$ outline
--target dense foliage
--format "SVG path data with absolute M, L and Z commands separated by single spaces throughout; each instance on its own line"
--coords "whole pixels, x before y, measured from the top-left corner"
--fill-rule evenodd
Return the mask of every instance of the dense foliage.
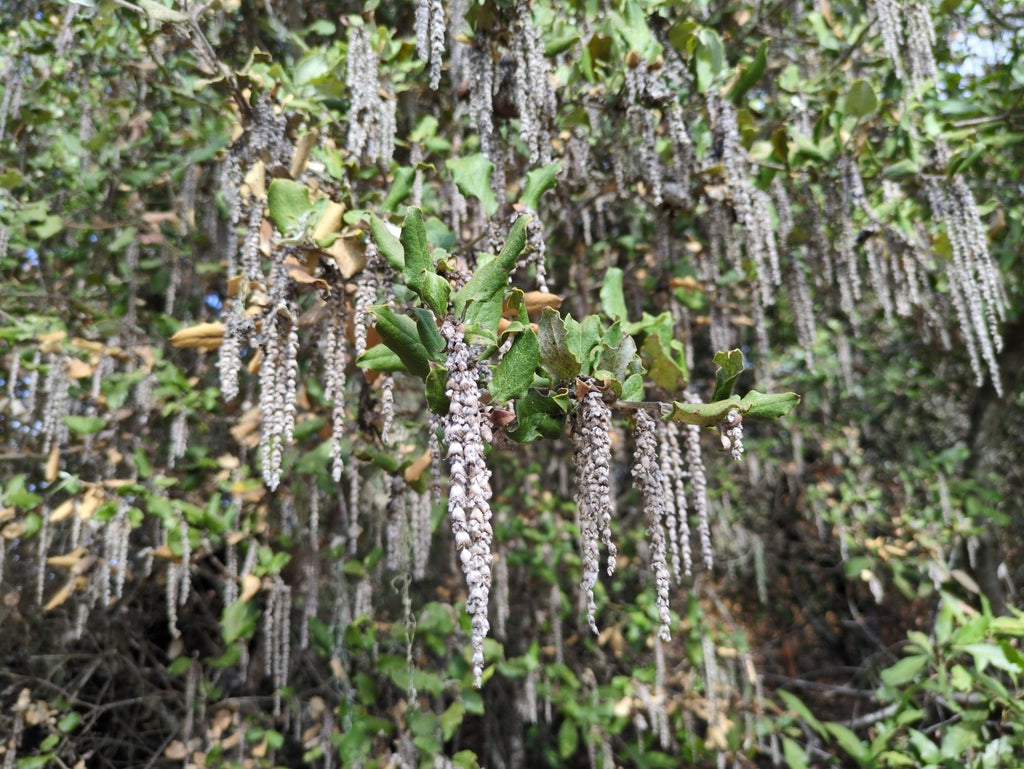
M 1024 615 L 1019 611 L 1024 353 L 1021 280 L 1024 17 L 1014 4 L 905 0 L 810 2 L 431 0 L 398 3 L 90 2 L 0 3 L 0 353 L 3 357 L 0 424 L 0 746 L 4 767 L 229 766 L 1015 766 L 1024 748 Z

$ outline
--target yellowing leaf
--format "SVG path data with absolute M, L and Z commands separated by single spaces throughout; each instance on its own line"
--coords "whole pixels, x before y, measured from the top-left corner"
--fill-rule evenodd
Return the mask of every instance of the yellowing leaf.
M 59 446 L 54 445 L 51 449 L 48 456 L 45 467 L 44 474 L 46 481 L 51 483 L 56 480 L 59 472 L 60 454 Z
M 74 512 L 74 499 L 68 499 L 51 512 L 49 519 L 51 523 L 59 522 L 69 517 Z
M 167 759 L 174 761 L 181 761 L 187 758 L 188 753 L 186 745 L 181 740 L 174 740 L 164 749 L 164 754 Z
M 264 200 L 266 197 L 266 186 L 265 182 L 266 174 L 265 164 L 261 161 L 257 161 L 251 166 L 244 179 L 244 183 L 241 191 L 244 198 L 246 192 L 251 196 L 259 200 Z
M 60 330 L 40 335 L 38 338 L 41 352 L 46 353 L 57 353 L 62 351 L 63 347 L 61 343 L 67 336 L 66 331 Z
M 179 348 L 201 348 L 209 350 L 218 348 L 223 343 L 223 324 L 219 322 L 202 323 L 179 330 L 169 339 L 172 345 Z
M 252 574 L 246 574 L 241 577 L 242 588 L 238 599 L 245 603 L 247 603 L 254 597 L 261 587 L 261 582 L 260 578 Z
M 92 375 L 94 371 L 94 367 L 90 365 L 86 362 L 78 359 L 71 359 L 68 364 L 67 371 L 69 378 L 74 379 L 80 379 L 88 377 Z
M 20 538 L 26 533 L 27 529 L 25 525 L 20 521 L 12 521 L 5 525 L 0 531 L 0 536 L 9 541 Z
M 106 349 L 103 343 L 85 339 L 80 337 L 76 337 L 71 340 L 71 345 L 75 348 L 94 353 L 102 353 Z
M 67 553 L 49 557 L 46 561 L 48 565 L 63 568 L 70 568 L 80 561 L 86 552 L 86 548 L 82 546 L 78 546 Z
M 290 176 L 295 179 L 307 168 L 310 152 L 316 144 L 318 137 L 318 132 L 314 129 L 300 136 L 297 142 L 289 172 Z
M 83 498 L 77 510 L 78 517 L 82 520 L 89 520 L 102 503 L 104 498 L 102 491 L 94 490 L 87 493 Z
M 365 246 L 353 238 L 343 237 L 337 239 L 325 250 L 333 259 L 343 277 L 348 279 L 364 269 L 366 263 Z
M 545 308 L 559 309 L 563 301 L 562 297 L 554 294 L 538 291 L 525 292 L 523 300 L 528 314 L 531 320 L 536 320 Z
M 343 215 L 346 209 L 344 204 L 332 201 L 328 201 L 323 213 L 312 233 L 312 239 L 317 243 L 332 234 L 340 231 L 343 223 Z
M 43 607 L 43 612 L 47 613 L 65 603 L 71 595 L 73 590 L 73 583 L 69 581 L 58 590 Z
M 407 483 L 412 484 L 419 480 L 423 473 L 431 464 L 431 451 L 428 449 L 418 458 L 404 470 L 404 478 Z
M 293 256 L 289 256 L 285 259 L 284 264 L 287 273 L 291 279 L 298 283 L 306 285 L 312 285 L 318 289 L 324 291 L 329 291 L 329 286 L 326 281 L 311 274 L 308 267 L 302 264 Z

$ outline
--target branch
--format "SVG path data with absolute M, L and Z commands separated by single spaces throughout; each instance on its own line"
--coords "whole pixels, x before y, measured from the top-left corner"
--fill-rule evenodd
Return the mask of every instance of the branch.
M 845 726 L 851 729 L 856 729 L 876 723 L 897 713 L 902 706 L 902 703 L 897 702 L 873 712 L 865 714 L 859 717 L 851 719 L 845 722 Z

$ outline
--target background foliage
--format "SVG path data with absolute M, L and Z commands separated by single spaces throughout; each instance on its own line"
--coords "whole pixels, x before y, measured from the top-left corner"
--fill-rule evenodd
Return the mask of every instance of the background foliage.
M 614 2 L 230 3 L 175 8 L 147 2 L 0 3 L 0 258 L 2 266 L 0 721 L 4 767 L 62 766 L 1013 766 L 1024 747 L 1020 650 L 1022 385 L 1020 144 L 1024 17 L 1012 2 Z M 672 416 L 717 424 L 733 388 L 803 395 L 782 422 L 745 422 L 743 462 L 733 463 L 713 429 L 677 433 L 702 437 L 706 497 L 689 456 L 677 474 L 695 531 L 693 576 L 671 575 L 669 642 L 658 636 L 664 607 L 656 532 L 630 483 L 636 402 L 673 404 Z M 452 307 L 461 318 L 485 401 L 489 481 L 489 600 L 474 609 L 449 520 L 451 462 L 437 496 L 428 451 L 452 443 L 456 337 L 442 323 Z M 589 391 L 611 392 L 615 574 L 594 576 L 595 636 L 587 626 L 586 580 L 595 567 L 577 505 L 582 405 Z M 489 618 L 477 688 L 470 642 Z

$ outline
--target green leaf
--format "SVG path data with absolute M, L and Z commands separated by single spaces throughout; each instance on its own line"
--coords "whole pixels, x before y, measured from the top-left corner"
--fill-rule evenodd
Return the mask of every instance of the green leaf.
M 852 730 L 845 726 L 834 722 L 825 723 L 825 728 L 833 737 L 842 749 L 846 751 L 850 756 L 859 761 L 864 761 L 867 757 L 867 745 L 860 740 Z
M 404 258 L 404 267 L 403 274 L 406 282 L 434 312 L 438 316 L 446 314 L 451 285 L 446 280 L 436 273 L 433 259 L 430 253 L 428 240 L 421 210 L 415 207 L 409 207 L 401 234 L 400 243 L 403 248 Z
M 602 342 L 600 350 L 600 356 L 597 366 L 598 370 L 602 370 L 611 373 L 614 379 L 620 382 L 625 379 L 630 366 L 637 358 L 636 344 L 631 336 L 626 336 L 613 348 Z
M 395 173 L 395 177 L 391 189 L 381 206 L 387 211 L 395 211 L 400 203 L 407 198 L 412 191 L 414 184 L 416 170 L 412 167 L 404 166 L 397 169 Z
M 901 659 L 893 665 L 880 672 L 880 677 L 885 684 L 892 687 L 899 687 L 914 680 L 926 666 L 929 660 L 928 656 L 921 654 L 907 656 Z
M 887 179 L 897 179 L 917 176 L 920 171 L 918 164 L 912 159 L 906 158 L 890 164 L 886 164 L 882 170 L 882 176 Z
M 523 331 L 516 334 L 511 346 L 500 362 L 494 369 L 492 378 L 488 388 L 495 402 L 502 403 L 523 397 L 533 382 L 535 372 L 540 360 L 540 346 L 536 334 L 528 327 Z
M 107 423 L 106 419 L 101 417 L 87 416 L 64 416 L 63 421 L 70 431 L 80 435 L 91 434 L 97 433 L 105 427 Z
M 574 721 L 571 719 L 566 719 L 562 723 L 559 729 L 558 736 L 558 746 L 559 756 L 564 760 L 569 758 L 576 752 L 579 742 L 579 733 Z
M 718 351 L 712 361 L 719 367 L 716 373 L 716 385 L 711 400 L 715 401 L 727 399 L 732 395 L 737 380 L 745 369 L 743 352 L 737 348 L 731 351 Z
M 538 322 L 538 338 L 540 350 L 540 365 L 556 379 L 569 379 L 578 375 L 581 370 L 581 362 L 568 347 L 568 334 L 565 321 L 559 313 L 551 308 L 544 308 Z
M 529 211 L 538 211 L 539 197 L 546 191 L 554 188 L 557 182 L 556 178 L 562 167 L 561 163 L 555 162 L 528 172 L 526 185 L 520 197 L 520 203 Z
M 940 751 L 942 758 L 952 762 L 963 757 L 967 751 L 980 747 L 980 739 L 976 728 L 962 724 L 955 724 L 945 730 Z
M 15 762 L 16 769 L 44 769 L 50 765 L 54 758 L 54 753 L 46 753 L 38 756 L 29 756 L 18 758 Z
M 157 21 L 164 23 L 180 23 L 189 21 L 189 16 L 185 13 L 171 9 L 156 0 L 135 0 L 138 7 L 147 15 Z
M 993 618 L 989 623 L 989 627 L 994 633 L 1019 637 L 1024 637 L 1024 615 L 1019 614 L 1015 616 L 1002 616 Z
M 0 189 L 11 189 L 20 185 L 23 180 L 22 174 L 16 169 L 5 169 L 0 172 Z
M 596 315 L 589 315 L 580 323 L 570 316 L 565 316 L 565 325 L 567 332 L 567 343 L 576 358 L 581 362 L 582 372 L 591 376 L 595 371 L 600 353 L 598 347 L 601 340 L 601 321 Z
M 369 310 L 377 316 L 376 327 L 385 345 L 399 357 L 408 371 L 422 378 L 426 377 L 430 370 L 429 363 L 430 355 L 420 338 L 416 322 L 410 317 L 398 314 L 385 305 L 374 305 Z
M 917 752 L 921 760 L 926 764 L 933 764 L 938 765 L 941 760 L 941 755 L 938 747 L 927 735 L 916 729 L 912 728 L 908 730 L 908 738 L 911 745 Z
M 520 443 L 528 443 L 540 438 L 557 438 L 563 433 L 565 422 L 565 413 L 556 400 L 550 396 L 542 395 L 535 390 L 529 390 L 525 396 L 515 403 L 516 419 L 515 428 L 508 430 L 509 437 Z
M 434 264 L 430 254 L 422 212 L 418 207 L 409 207 L 401 231 L 400 240 L 404 256 L 404 266 L 403 275 L 407 284 L 412 287 L 421 280 L 424 272 L 434 270 Z
M 702 403 L 694 404 L 678 402 L 673 402 L 672 409 L 667 418 L 673 421 L 680 421 L 705 427 L 711 427 L 716 425 L 725 418 L 731 408 L 739 408 L 740 398 L 735 395 L 726 400 L 709 403 Z
M 769 40 L 765 39 L 761 43 L 753 60 L 750 64 L 739 68 L 739 77 L 729 91 L 728 97 L 734 104 L 739 105 L 742 99 L 750 89 L 754 87 L 766 71 Z
M 510 276 L 519 256 L 526 244 L 526 228 L 530 218 L 527 214 L 518 218 L 510 230 L 503 247 L 497 258 L 478 267 L 470 279 L 452 298 L 452 302 L 455 314 L 471 321 L 477 321 L 476 316 L 465 313 L 470 303 L 485 304 L 503 296 Z M 500 305 L 497 313 L 500 318 Z M 496 328 L 491 329 L 496 333 Z
M 621 268 L 612 267 L 607 270 L 600 292 L 600 298 L 604 312 L 609 318 L 620 318 L 628 321 L 627 310 L 623 290 L 623 272 Z
M 859 79 L 854 82 L 845 96 L 844 105 L 846 114 L 859 118 L 865 117 L 877 109 L 878 100 L 873 88 L 865 79 Z
M 379 251 L 385 258 L 389 266 L 393 269 L 404 273 L 405 267 L 404 249 L 398 237 L 394 235 L 389 224 L 375 215 L 371 214 L 370 221 L 371 233 Z
M 305 185 L 289 179 L 275 179 L 269 186 L 267 193 L 269 216 L 275 227 L 280 233 L 284 234 L 294 229 L 313 208 L 310 198 L 308 189 Z
M 714 30 L 705 27 L 699 30 L 696 37 L 697 43 L 695 51 L 694 66 L 698 92 L 706 93 L 723 67 L 724 59 L 724 50 L 720 38 Z
M 633 402 L 642 400 L 644 396 L 644 380 L 642 374 L 637 373 L 628 376 L 622 384 L 622 389 L 619 395 L 620 400 Z
M 1019 666 L 1009 660 L 1001 647 L 993 644 L 983 643 L 976 643 L 953 647 L 971 655 L 979 672 L 983 672 L 990 664 L 994 667 L 1009 673 L 1016 675 L 1023 672 Z
M 678 392 L 685 388 L 688 383 L 688 373 L 683 356 L 674 356 L 664 348 L 662 337 L 658 334 L 650 334 L 645 339 L 642 349 L 643 359 L 648 371 L 648 375 L 657 386 L 669 393 Z
M 450 406 L 450 402 L 446 394 L 447 386 L 448 368 L 441 366 L 434 366 L 425 379 L 425 394 L 428 407 L 432 412 L 441 416 L 447 415 Z
M 807 769 L 810 765 L 808 761 L 806 751 L 790 738 L 784 736 L 782 739 L 783 751 L 786 766 L 790 769 Z
M 497 199 L 491 189 L 490 180 L 494 166 L 492 162 L 480 153 L 461 158 L 451 158 L 446 161 L 446 166 L 452 174 L 455 184 L 462 193 L 467 196 L 476 197 L 482 204 L 487 215 L 491 216 L 496 212 L 498 205 Z
M 459 750 L 452 758 L 452 762 L 457 769 L 479 769 L 479 764 L 475 753 L 469 750 Z
M 48 215 L 38 224 L 32 228 L 34 234 L 37 238 L 45 240 L 61 232 L 64 228 L 64 222 L 59 216 L 53 215 Z
M 76 711 L 70 711 L 61 717 L 57 724 L 57 728 L 62 732 L 66 734 L 71 732 L 78 727 L 82 720 L 82 717 L 80 713 Z
M 466 711 L 465 705 L 459 701 L 455 701 L 443 712 L 439 718 L 439 723 L 441 730 L 443 740 L 447 741 L 451 739 L 462 722 Z
M 441 354 L 445 348 L 446 344 L 438 329 L 435 315 L 425 308 L 412 308 L 420 340 L 430 355 L 430 359 L 441 364 L 445 359 Z
M 801 401 L 801 396 L 792 392 L 772 394 L 765 394 L 752 389 L 743 398 L 740 404 L 740 412 L 746 417 L 764 420 L 774 420 L 786 415 Z
M 801 720 L 821 736 L 824 737 L 826 734 L 823 724 L 815 717 L 811 711 L 804 702 L 788 691 L 778 689 L 777 694 L 783 701 L 787 709 L 794 711 Z
M 372 371 L 390 372 L 407 371 L 406 367 L 398 355 L 384 344 L 380 344 L 370 348 L 357 359 L 356 364 L 361 368 Z
M 260 613 L 253 601 L 245 602 L 239 599 L 223 610 L 220 625 L 225 644 L 231 644 L 235 641 L 242 638 L 247 639 L 251 637 L 255 629 Z
M 616 14 L 613 18 L 617 21 L 616 28 L 628 46 L 648 60 L 653 59 L 660 50 L 648 24 L 647 13 L 643 5 L 635 0 L 627 0 L 623 9 L 626 16 L 621 17 Z

